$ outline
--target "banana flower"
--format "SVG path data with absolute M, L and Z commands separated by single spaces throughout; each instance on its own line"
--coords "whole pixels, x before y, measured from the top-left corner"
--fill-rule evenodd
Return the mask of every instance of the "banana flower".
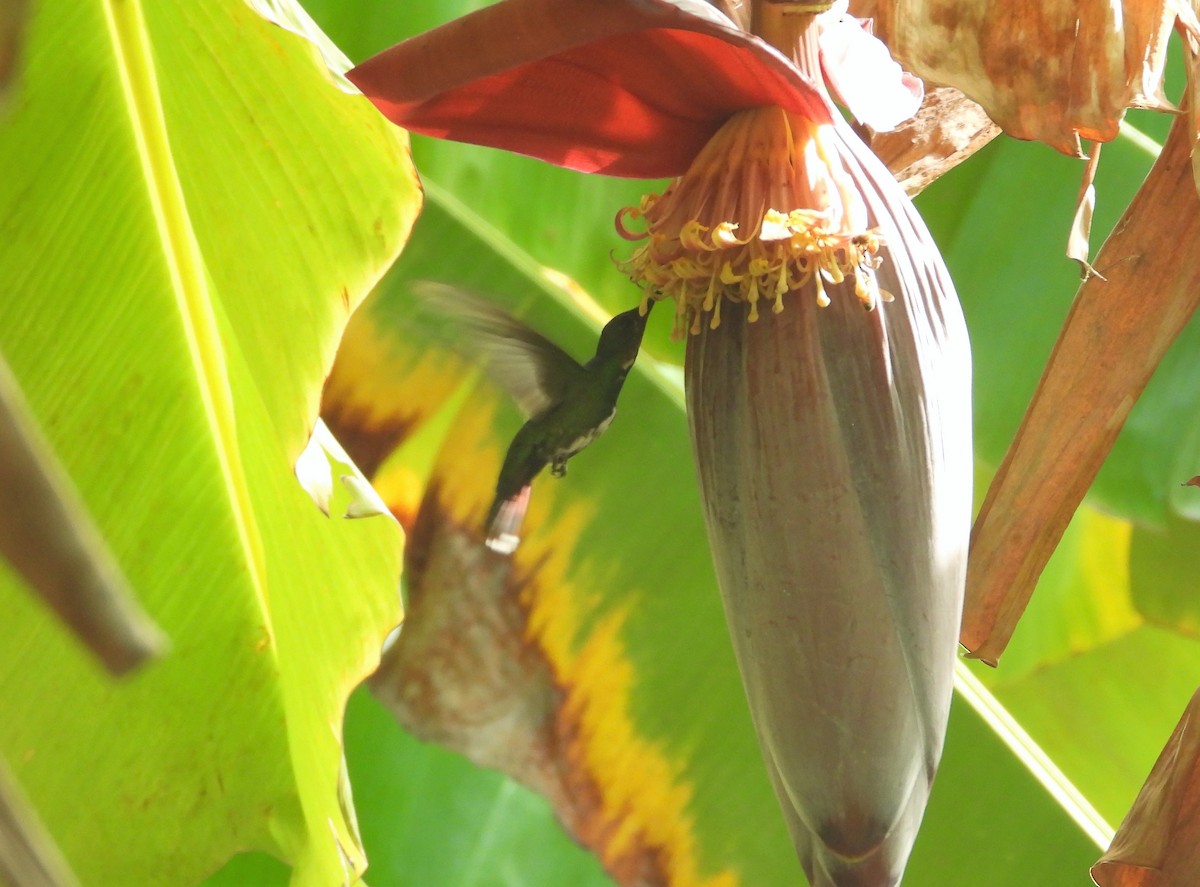
M 920 94 L 884 53 L 855 54 L 853 43 L 873 39 L 828 4 L 759 3 L 750 10 L 752 34 L 698 0 L 506 0 L 397 45 L 353 69 L 348 76 L 387 117 L 412 131 L 512 150 L 579 171 L 631 177 L 675 177 L 665 190 L 617 213 L 618 231 L 638 244 L 618 265 L 651 300 L 673 300 L 678 334 L 686 337 L 687 408 L 709 539 L 730 631 L 764 759 L 804 869 L 813 885 L 895 885 L 902 877 L 941 754 L 953 683 L 971 506 L 970 359 L 964 321 L 949 276 L 924 224 L 894 180 L 845 123 L 824 89 L 827 78 L 860 118 L 893 117 Z M 820 35 L 837 35 L 837 55 L 821 53 Z

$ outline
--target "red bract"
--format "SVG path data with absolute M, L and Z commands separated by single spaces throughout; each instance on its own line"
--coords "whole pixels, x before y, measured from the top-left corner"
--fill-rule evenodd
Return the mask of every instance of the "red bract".
M 505 149 L 578 171 L 636 178 L 680 176 L 721 125 L 738 110 L 776 105 L 819 122 L 829 122 L 835 112 L 814 84 L 777 50 L 758 38 L 737 29 L 699 0 L 512 0 L 498 3 L 392 47 L 351 70 L 347 76 L 393 123 L 426 135 Z

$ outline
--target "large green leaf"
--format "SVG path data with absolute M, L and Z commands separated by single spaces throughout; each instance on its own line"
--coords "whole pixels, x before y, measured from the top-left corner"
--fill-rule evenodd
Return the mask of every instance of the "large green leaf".
M 294 883 L 338 884 L 363 866 L 349 795 L 340 780 L 342 711 L 347 694 L 375 662 L 384 633 L 400 618 L 396 590 L 400 534 L 388 520 L 329 521 L 300 488 L 292 471 L 315 416 L 321 386 L 347 316 L 399 249 L 419 202 L 403 137 L 383 124 L 361 98 L 341 92 L 310 44 L 274 26 L 237 0 L 197 5 L 46 1 L 36 4 L 23 56 L 27 63 L 0 138 L 0 344 L 45 431 L 146 609 L 171 637 L 168 658 L 119 684 L 108 680 L 57 623 L 0 567 L 0 603 L 7 617 L 0 645 L 0 749 L 81 879 L 88 884 L 176 885 L 195 882 L 240 849 L 263 849 L 295 865 Z

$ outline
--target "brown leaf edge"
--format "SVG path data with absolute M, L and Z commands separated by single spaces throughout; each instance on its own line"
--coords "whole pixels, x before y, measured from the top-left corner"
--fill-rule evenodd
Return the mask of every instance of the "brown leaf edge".
M 1147 179 L 1093 264 L 1108 278 L 1093 277 L 1081 287 L 1021 425 L 989 489 L 973 529 L 961 642 L 973 657 L 995 666 L 1027 605 L 1040 574 L 1114 442 L 1131 409 L 1165 353 L 1200 303 L 1200 265 L 1193 260 L 1200 252 L 1200 203 L 1192 177 L 1191 157 L 1195 141 L 1188 115 L 1179 115 Z
M 1193 887 L 1200 871 L 1200 691 L 1196 691 L 1106 852 L 1090 870 L 1094 882 L 1101 887 Z
M 912 197 L 988 144 L 1002 131 L 988 117 L 982 107 L 951 86 L 928 89 L 918 113 L 892 132 L 878 133 L 861 127 L 857 129 L 870 148 L 885 164 L 908 195 Z

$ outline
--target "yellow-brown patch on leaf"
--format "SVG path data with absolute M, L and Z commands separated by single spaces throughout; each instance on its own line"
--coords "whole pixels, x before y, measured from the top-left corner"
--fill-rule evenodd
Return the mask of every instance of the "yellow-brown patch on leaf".
M 677 766 L 659 744 L 641 734 L 631 716 L 635 671 L 625 651 L 622 633 L 633 594 L 623 594 L 624 603 L 602 609 L 602 589 L 614 581 L 599 564 L 581 560 L 575 549 L 593 521 L 592 504 L 572 497 L 571 479 L 557 481 L 543 475 L 535 484 L 523 542 L 511 559 L 484 547 L 482 522 L 492 495 L 504 443 L 495 430 L 499 395 L 480 390 L 471 397 L 449 435 L 406 548 L 409 607 L 405 629 L 385 655 L 371 688 L 405 727 L 420 738 L 445 744 L 483 766 L 500 769 L 547 797 L 564 827 L 598 856 L 618 884 L 649 887 L 738 887 L 734 872 L 700 873 L 690 804 L 692 792 Z
M 566 697 L 558 715 L 560 734 L 571 737 L 566 752 L 568 760 L 594 782 L 600 797 L 600 809 L 580 810 L 575 832 L 580 840 L 596 852 L 620 884 L 662 883 L 684 887 L 735 887 L 740 882 L 730 870 L 706 878 L 697 871 L 697 852 L 690 813 L 691 788 L 682 778 L 678 766 L 653 742 L 640 735 L 629 715 L 635 672 L 625 652 L 621 635 L 629 604 L 602 615 L 585 635 L 579 635 L 591 609 L 583 588 L 571 582 L 574 572 L 603 581 L 602 570 L 577 570 L 571 555 L 575 542 L 586 530 L 590 517 L 585 507 L 568 505 L 566 515 L 559 513 L 550 532 L 538 534 L 517 552 L 518 564 L 526 560 L 538 570 L 527 588 L 530 638 L 545 654 Z M 654 873 L 645 867 L 652 859 L 665 880 L 646 879 Z
M 407 532 L 411 531 L 425 491 L 425 477 L 404 464 L 385 463 L 371 481 L 372 485 L 391 513 Z
M 463 363 L 448 352 L 429 348 L 424 337 L 387 326 L 387 322 L 372 311 L 373 303 L 367 303 L 350 318 L 322 396 L 320 415 L 363 473 L 370 477 L 418 424 L 436 412 L 461 381 Z
M 456 417 L 439 453 L 433 477 L 440 489 L 438 501 L 457 525 L 478 532 L 482 541 L 484 520 L 495 491 L 496 482 L 508 441 L 506 434 L 514 434 L 519 426 L 515 407 L 509 407 L 511 425 L 499 421 L 508 398 L 497 388 L 485 385 L 474 389 Z M 531 524 L 539 514 L 538 493 L 545 484 L 535 482 L 535 493 L 530 505 L 529 516 Z

